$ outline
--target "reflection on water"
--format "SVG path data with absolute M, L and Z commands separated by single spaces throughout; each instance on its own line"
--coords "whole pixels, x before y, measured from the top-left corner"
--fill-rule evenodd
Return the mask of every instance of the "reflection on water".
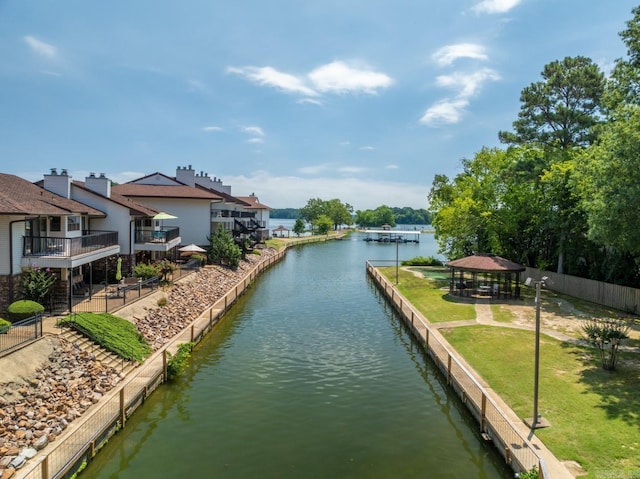
M 395 247 L 371 247 L 354 235 L 352 239 L 296 248 L 288 252 L 286 259 L 266 272 L 225 318 L 224 322 L 196 348 L 189 370 L 174 384 L 159 388 L 89 466 L 82 477 L 113 478 L 164 477 L 280 478 L 284 477 L 353 478 L 427 477 L 432 478 L 512 478 L 495 451 L 478 437 L 476 426 L 407 331 L 366 278 L 365 259 L 395 258 Z M 399 245 L 414 257 L 411 246 Z

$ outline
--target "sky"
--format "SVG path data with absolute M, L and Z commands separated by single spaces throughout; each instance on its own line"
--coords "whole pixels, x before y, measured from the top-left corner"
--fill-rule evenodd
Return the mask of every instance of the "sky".
M 338 199 L 360 211 L 380 206 L 428 208 L 428 194 L 435 175 L 444 174 L 451 178 L 460 172 L 460 159 L 470 158 L 484 147 L 500 147 L 498 131 L 511 130 L 519 112 L 521 90 L 540 79 L 545 64 L 571 56 L 588 56 L 608 75 L 615 60 L 626 56 L 626 48 L 619 36 L 638 1 L 621 0 L 367 0 L 110 0 L 0 0 L 0 170 L 36 182 L 53 168 L 66 169 L 75 180 L 83 180 L 90 173 L 104 173 L 119 184 L 157 171 L 173 177 L 177 168 L 187 166 L 222 180 L 235 196 L 257 195 L 261 202 L 273 208 L 300 208 L 311 198 Z

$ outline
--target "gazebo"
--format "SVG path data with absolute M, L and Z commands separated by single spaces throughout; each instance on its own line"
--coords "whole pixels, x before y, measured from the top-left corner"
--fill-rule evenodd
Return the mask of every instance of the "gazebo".
M 286 237 L 289 237 L 290 231 L 290 230 L 286 228 L 282 225 L 277 226 L 279 227 L 273 229 L 273 236 L 276 237 L 285 237 L 285 231 L 286 233 Z
M 520 273 L 525 271 L 525 267 L 519 264 L 493 254 L 476 254 L 463 258 L 447 262 L 446 266 L 450 268 L 451 273 L 450 286 L 450 293 L 461 296 L 500 298 L 520 298 Z

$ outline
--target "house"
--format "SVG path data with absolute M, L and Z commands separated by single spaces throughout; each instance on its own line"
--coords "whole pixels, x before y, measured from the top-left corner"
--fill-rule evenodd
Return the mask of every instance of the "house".
M 261 227 L 259 231 L 259 240 L 264 241 L 268 239 L 269 235 L 268 227 L 269 223 L 270 207 L 261 203 L 256 195 L 252 193 L 250 196 L 239 196 L 237 198 L 245 202 L 249 206 L 245 209 L 252 215 L 255 223 L 259 224 Z
M 190 165 L 186 167 L 178 167 L 174 178 L 158 172 L 113 187 L 113 191 L 126 197 L 168 213 L 176 217 L 170 221 L 180 228 L 183 243 L 187 244 L 191 243 L 202 246 L 208 246 L 210 235 L 219 228 L 223 228 L 232 233 L 239 243 L 244 244 L 244 239 L 250 238 L 254 244 L 264 237 L 262 230 L 267 231 L 267 221 L 256 222 L 256 209 L 249 203 L 231 195 L 231 187 L 223 184 L 221 180 L 202 172 L 198 175 Z
M 53 300 L 60 298 L 64 301 L 70 294 L 75 270 L 120 253 L 118 230 L 105 230 L 97 226 L 108 215 L 103 211 L 70 198 L 70 178 L 65 170 L 59 174 L 53 169 L 47 183 L 49 188 L 45 189 L 14 175 L 0 173 L 0 271 L 0 309 L 5 310 L 8 305 L 21 297 L 20 284 L 23 268 L 49 268 L 58 278 Z

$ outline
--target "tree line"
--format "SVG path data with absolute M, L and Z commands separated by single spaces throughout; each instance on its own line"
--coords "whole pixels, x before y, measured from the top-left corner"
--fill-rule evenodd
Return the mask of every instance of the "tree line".
M 511 130 L 497 133 L 504 148 L 483 148 L 472 157 L 461 161 L 461 172 L 453 178 L 438 173 L 434 178 L 429 195 L 430 210 L 441 253 L 452 259 L 478 252 L 495 253 L 525 265 L 593 279 L 632 286 L 640 286 L 640 71 L 640 7 L 636 7 L 620 36 L 627 48 L 627 56 L 617 60 L 608 78 L 591 59 L 581 56 L 564 58 L 545 65 L 541 73 L 542 78 L 523 89 L 520 96 L 520 110 Z
M 429 212 L 425 209 L 416 209 L 409 207 L 390 207 L 382 205 L 373 210 L 358 210 L 353 213 L 353 207 L 347 204 L 343 204 L 338 200 L 330 200 L 342 204 L 351 217 L 351 222 L 342 224 L 354 224 L 364 227 L 380 226 L 384 224 L 396 225 L 396 224 L 419 225 L 427 225 L 431 224 L 431 217 Z M 317 216 L 321 212 L 327 213 L 330 218 L 333 215 L 331 207 L 323 207 L 322 204 L 327 202 L 318 198 L 310 199 L 305 207 L 300 209 L 296 208 L 271 209 L 270 216 L 274 218 L 289 219 L 295 219 L 302 218 L 311 223 Z M 341 208 L 334 208 L 335 212 L 340 212 Z M 344 211 L 336 216 L 341 219 L 340 214 L 344 215 Z

